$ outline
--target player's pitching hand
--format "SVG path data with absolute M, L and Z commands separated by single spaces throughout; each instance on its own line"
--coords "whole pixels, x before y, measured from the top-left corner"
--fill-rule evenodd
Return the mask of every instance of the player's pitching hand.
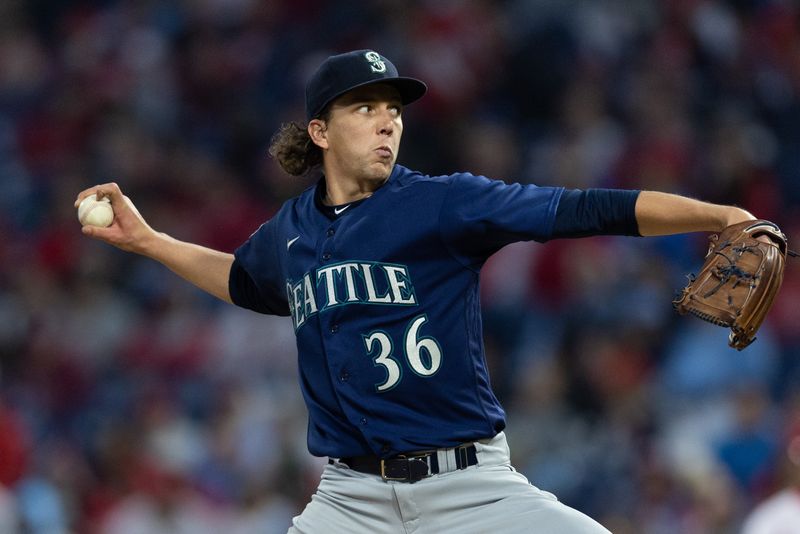
M 74 204 L 77 209 L 83 199 L 95 193 L 98 200 L 105 198 L 110 200 L 114 215 L 112 224 L 107 227 L 103 227 L 88 225 L 82 226 L 82 233 L 91 237 L 105 242 L 127 251 L 141 253 L 145 252 L 149 242 L 158 235 L 145 221 L 129 198 L 123 194 L 118 185 L 112 182 L 91 187 L 80 192 L 77 197 Z

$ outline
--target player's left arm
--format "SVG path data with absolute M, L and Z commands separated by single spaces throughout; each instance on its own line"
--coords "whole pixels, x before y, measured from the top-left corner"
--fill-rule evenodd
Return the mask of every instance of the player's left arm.
M 653 236 L 702 231 L 719 232 L 729 225 L 748 220 L 757 219 L 751 213 L 738 207 L 710 203 L 674 194 L 652 191 L 642 191 L 638 196 L 635 206 L 635 214 L 640 236 Z

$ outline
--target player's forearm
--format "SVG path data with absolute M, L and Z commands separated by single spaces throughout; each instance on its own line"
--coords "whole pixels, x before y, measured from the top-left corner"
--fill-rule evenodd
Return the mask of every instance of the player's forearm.
M 635 212 L 640 234 L 644 236 L 652 236 L 701 231 L 717 232 L 732 224 L 746 220 L 752 220 L 756 218 L 747 211 L 737 207 L 713 204 L 673 194 L 650 191 L 641 191 L 636 203 Z
M 140 253 L 161 263 L 178 275 L 199 288 L 227 302 L 232 303 L 228 284 L 231 266 L 235 257 L 231 254 L 222 252 L 178 240 L 166 234 L 156 232 L 142 246 Z

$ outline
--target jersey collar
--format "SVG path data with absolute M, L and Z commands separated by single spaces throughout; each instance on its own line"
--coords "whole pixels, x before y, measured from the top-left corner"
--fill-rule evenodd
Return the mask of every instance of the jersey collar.
M 327 193 L 326 183 L 324 174 L 321 175 L 315 188 L 314 197 L 314 203 L 317 209 L 329 219 L 334 220 L 353 210 L 357 206 L 369 199 L 381 190 L 396 177 L 399 170 L 398 165 L 395 164 L 389 177 L 378 189 L 376 189 L 372 196 L 362 199 L 344 204 L 332 206 L 324 204 L 324 199 Z

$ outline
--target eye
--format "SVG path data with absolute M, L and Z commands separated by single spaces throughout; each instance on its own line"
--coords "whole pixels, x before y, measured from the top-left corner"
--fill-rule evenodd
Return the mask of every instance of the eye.
M 389 107 L 390 110 L 394 116 L 400 116 L 402 113 L 402 107 L 399 105 L 393 105 Z
M 370 112 L 372 108 L 371 106 L 367 104 L 363 104 L 363 105 L 358 106 L 357 111 L 359 113 L 368 113 Z

